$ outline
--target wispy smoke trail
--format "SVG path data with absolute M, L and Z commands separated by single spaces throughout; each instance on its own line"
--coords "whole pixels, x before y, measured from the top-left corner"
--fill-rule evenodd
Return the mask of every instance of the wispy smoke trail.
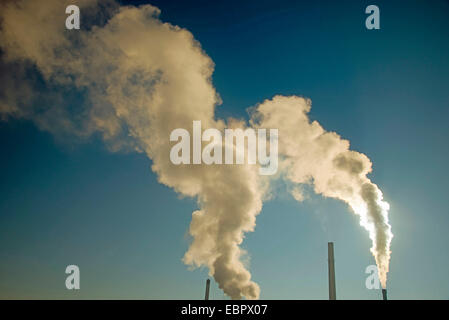
M 279 127 L 279 152 L 282 162 L 279 166 L 285 169 L 287 179 L 296 184 L 313 184 L 316 193 L 341 200 L 347 203 L 360 218 L 360 223 L 368 232 L 373 244 L 371 251 L 377 263 L 382 287 L 386 287 L 387 275 L 390 257 L 390 246 L 393 235 L 388 220 L 389 204 L 384 201 L 380 190 L 366 175 L 372 171 L 372 165 L 369 159 L 363 154 L 349 150 L 349 141 L 342 139 L 337 133 L 325 131 L 317 121 L 309 121 L 308 114 L 311 108 L 311 100 L 300 97 L 292 96 L 293 97 L 276 96 L 271 100 L 267 100 L 253 109 L 252 120 L 253 125 L 257 127 Z M 300 189 L 293 188 L 295 198 L 301 202 Z
M 159 21 L 159 9 L 149 5 L 138 7 L 121 7 L 113 1 L 76 1 L 87 18 L 100 17 L 101 21 L 97 21 L 78 31 L 65 30 L 65 7 L 74 1 L 47 1 L 6 1 L 0 9 L 1 28 L 0 41 L 5 72 L 1 74 L 0 103 L 0 118 L 19 117 L 34 121 L 39 128 L 52 132 L 56 136 L 73 135 L 83 139 L 99 133 L 111 151 L 132 150 L 145 153 L 152 161 L 152 170 L 157 173 L 159 181 L 184 195 L 198 198 L 199 209 L 193 213 L 189 231 L 193 240 L 182 261 L 193 266 L 206 265 L 224 292 L 233 299 L 258 299 L 260 291 L 241 259 L 245 253 L 240 247 L 246 232 L 254 231 L 256 218 L 261 209 L 267 182 L 262 180 L 255 165 L 174 165 L 169 161 L 170 147 L 169 140 L 170 132 L 177 128 L 191 128 L 193 120 L 200 120 L 204 127 L 224 130 L 226 123 L 214 118 L 214 110 L 220 99 L 211 82 L 214 64 L 187 30 Z M 361 224 L 368 230 L 373 243 L 372 251 L 379 267 L 383 286 L 386 282 L 392 235 L 388 221 L 388 204 L 382 200 L 381 191 L 365 176 L 371 171 L 371 163 L 365 155 L 349 150 L 349 143 L 334 133 L 325 132 L 317 122 L 310 123 L 307 116 L 311 102 L 300 97 L 278 97 L 260 104 L 253 112 L 251 122 L 254 127 L 279 128 L 279 147 L 284 169 L 289 180 L 298 184 L 313 182 L 316 193 L 346 201 L 360 218 Z M 234 127 L 245 127 L 244 123 L 231 119 L 227 124 Z M 67 96 L 83 102 L 75 105 Z M 296 199 L 302 198 L 295 192 Z

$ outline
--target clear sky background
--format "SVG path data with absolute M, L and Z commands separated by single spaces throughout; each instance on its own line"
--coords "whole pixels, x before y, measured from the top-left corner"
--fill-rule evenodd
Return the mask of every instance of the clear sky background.
M 312 99 L 311 118 L 319 121 L 327 131 L 335 131 L 351 142 L 352 149 L 366 154 L 373 162 L 373 173 L 369 176 L 382 190 L 391 207 L 390 220 L 394 234 L 388 286 L 390 299 L 449 299 L 449 197 L 447 192 L 449 153 L 449 2 L 445 1 L 258 1 L 149 1 L 162 10 L 161 20 L 189 29 L 216 65 L 213 82 L 223 101 L 216 116 L 248 117 L 245 109 L 277 94 L 306 96 Z M 190 271 L 181 261 L 190 241 L 187 232 L 192 212 L 197 207 L 194 199 L 179 199 L 175 192 L 159 183 L 150 169 L 151 162 L 142 154 L 113 154 L 108 152 L 100 140 L 91 139 L 87 144 L 71 144 L 57 141 L 48 133 L 40 131 L 29 121 L 15 120 L 0 124 L 0 298 L 98 298 L 203 299 L 207 269 Z M 261 299 L 327 299 L 327 241 L 335 241 L 337 299 L 380 299 L 380 291 L 365 288 L 365 267 L 374 264 L 367 232 L 359 226 L 358 219 L 343 203 L 311 194 L 304 203 L 298 203 L 280 186 L 278 196 L 264 204 L 255 232 L 248 234 L 242 246 L 249 252 L 251 277 L 261 286 Z M 68 291 L 65 287 L 65 267 L 70 264 L 79 265 L 81 272 L 81 291 Z M 381 30 L 366 30 L 364 9 L 370 4 L 378 5 L 381 12 Z M 211 299 L 223 299 L 223 294 L 212 281 Z

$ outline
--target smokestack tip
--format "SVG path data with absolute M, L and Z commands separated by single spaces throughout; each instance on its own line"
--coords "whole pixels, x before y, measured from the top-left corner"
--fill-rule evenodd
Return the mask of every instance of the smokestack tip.
M 205 300 L 209 300 L 210 283 L 210 279 L 207 279 L 206 284 L 205 299 Z
M 383 300 L 388 300 L 387 297 L 387 290 L 383 288 L 382 290 L 382 294 Z

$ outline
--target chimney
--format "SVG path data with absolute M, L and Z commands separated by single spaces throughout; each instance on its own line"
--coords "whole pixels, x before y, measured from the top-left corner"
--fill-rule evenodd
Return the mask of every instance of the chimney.
M 387 297 L 387 290 L 382 288 L 382 294 L 383 300 L 388 300 Z
M 210 281 L 211 280 L 207 279 L 206 284 L 205 299 L 205 300 L 209 300 L 209 293 L 210 285 Z
M 336 300 L 336 287 L 335 278 L 334 257 L 334 249 L 333 242 L 329 242 L 328 245 L 328 262 L 329 282 L 329 300 Z

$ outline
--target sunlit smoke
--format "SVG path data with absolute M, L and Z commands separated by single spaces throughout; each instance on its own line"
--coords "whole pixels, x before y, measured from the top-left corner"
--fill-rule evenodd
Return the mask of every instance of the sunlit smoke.
M 196 267 L 206 266 L 225 293 L 233 299 L 258 299 L 261 289 L 252 279 L 247 265 L 242 262 L 246 252 L 240 247 L 246 232 L 253 232 L 270 180 L 260 178 L 257 165 L 173 165 L 169 158 L 171 145 L 168 138 L 175 128 L 191 128 L 193 121 L 200 121 L 206 128 L 216 128 L 223 132 L 225 128 L 246 128 L 249 124 L 232 118 L 225 122 L 215 118 L 215 108 L 221 101 L 211 81 L 214 65 L 190 32 L 159 20 L 159 9 L 149 5 L 137 7 L 119 5 L 113 1 L 99 1 L 102 5 L 101 23 L 71 33 L 64 28 L 65 8 L 72 1 L 47 1 L 11 1 L 3 3 L 0 9 L 1 26 L 0 37 L 3 63 L 10 72 L 1 75 L 3 83 L 0 94 L 0 119 L 19 118 L 32 120 L 41 129 L 51 132 L 57 137 L 74 136 L 82 140 L 98 133 L 111 151 L 133 151 L 145 153 L 152 162 L 152 169 L 158 176 L 159 181 L 185 196 L 196 197 L 199 209 L 193 212 L 189 232 L 193 239 L 183 259 L 186 264 Z M 300 97 L 277 96 L 252 109 L 250 124 L 253 128 L 279 128 L 279 167 L 287 181 L 296 184 L 314 184 L 314 192 L 346 202 L 360 218 L 361 225 L 368 230 L 373 246 L 371 250 L 376 260 L 383 288 L 386 284 L 392 235 L 388 219 L 388 204 L 383 200 L 381 190 L 366 177 L 371 170 L 371 162 L 365 155 L 349 150 L 349 142 L 332 132 L 327 132 L 315 121 L 310 121 L 307 115 L 311 106 L 311 101 Z M 97 1 L 76 1 L 83 12 L 94 18 L 100 9 Z M 73 90 L 81 103 L 76 105 L 66 96 L 73 96 Z M 293 188 L 295 199 L 302 200 L 300 188 Z
M 385 289 L 390 257 L 390 246 L 393 235 L 388 220 L 389 205 L 384 200 L 380 190 L 367 176 L 372 170 L 372 165 L 369 159 L 363 154 L 349 150 L 349 141 L 342 139 L 337 133 L 325 131 L 317 121 L 310 121 L 308 114 L 311 108 L 311 100 L 295 96 L 288 97 L 282 96 L 277 96 L 270 100 L 267 100 L 252 110 L 252 124 L 257 127 L 279 127 L 279 153 L 283 163 L 279 165 L 286 171 L 285 178 L 295 184 L 313 184 L 315 192 L 324 196 L 338 199 L 347 203 L 360 218 L 360 223 L 368 232 L 373 244 L 371 251 L 375 258 L 378 267 L 381 284 Z M 303 198 L 299 188 L 292 188 L 292 195 L 300 202 Z

